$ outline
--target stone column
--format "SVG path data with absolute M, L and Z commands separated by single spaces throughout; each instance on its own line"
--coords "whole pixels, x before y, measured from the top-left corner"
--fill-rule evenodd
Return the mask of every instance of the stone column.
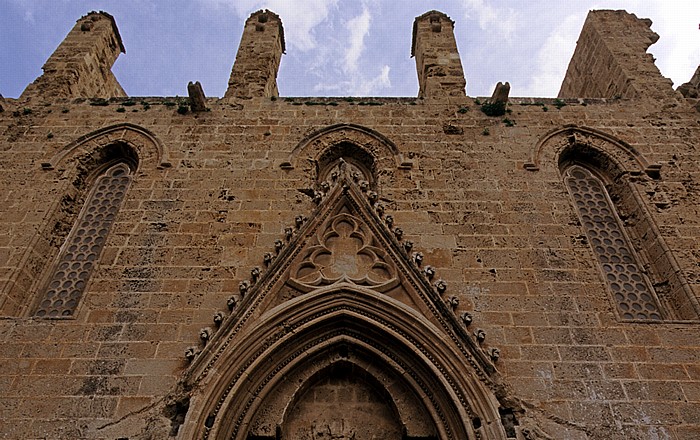
M 27 87 L 21 96 L 21 100 L 37 97 L 48 100 L 66 98 L 106 98 L 127 96 L 110 69 L 121 52 L 125 52 L 120 36 L 113 17 L 105 12 L 91 12 L 79 20 L 63 41 L 43 66 L 43 74 Z
M 412 54 L 415 58 L 420 89 L 418 97 L 431 98 L 438 98 L 448 96 L 465 96 L 465 89 L 466 83 L 463 70 L 454 35 L 454 23 L 446 14 L 436 11 L 430 11 L 416 18 L 414 22 L 413 35 Z
M 267 10 L 261 10 L 252 14 L 246 22 L 238 51 L 224 98 L 275 97 L 279 95 L 276 82 L 281 56 L 285 51 L 285 46 L 282 23 L 279 16 Z

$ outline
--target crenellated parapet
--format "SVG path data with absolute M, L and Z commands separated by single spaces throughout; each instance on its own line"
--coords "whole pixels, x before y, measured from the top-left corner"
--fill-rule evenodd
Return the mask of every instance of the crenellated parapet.
M 279 16 L 269 10 L 261 10 L 252 14 L 246 22 L 238 51 L 224 98 L 275 97 L 279 95 L 277 84 L 277 75 L 282 54 L 286 51 L 282 23 Z
M 651 30 L 651 20 L 638 18 L 634 15 L 622 10 L 600 10 L 589 12 L 558 96 L 562 98 L 584 97 L 589 98 L 634 98 L 663 99 L 674 95 L 671 80 L 663 77 L 654 62 L 653 56 L 645 51 L 658 40 L 659 36 Z
M 112 73 L 111 68 L 119 55 L 125 51 L 113 17 L 105 12 L 91 12 L 79 20 L 63 41 L 43 66 L 43 74 L 27 87 L 20 97 L 24 99 L 41 98 L 47 100 L 81 98 L 102 98 L 123 97 L 127 95 Z
M 412 50 L 411 55 L 415 57 L 419 84 L 419 97 L 432 98 L 437 98 L 449 96 L 465 96 L 466 82 L 454 35 L 454 23 L 446 14 L 436 11 L 430 11 L 416 18 L 414 22 Z

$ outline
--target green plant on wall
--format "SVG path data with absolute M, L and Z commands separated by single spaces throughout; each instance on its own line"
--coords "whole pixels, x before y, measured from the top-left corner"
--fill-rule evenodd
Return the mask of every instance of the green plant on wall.
M 506 114 L 506 104 L 502 102 L 488 102 L 481 105 L 481 111 L 488 116 L 501 116 Z

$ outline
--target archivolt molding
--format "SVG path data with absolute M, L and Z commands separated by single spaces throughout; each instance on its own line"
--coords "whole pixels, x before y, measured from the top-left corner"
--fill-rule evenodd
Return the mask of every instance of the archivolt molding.
M 239 430 L 248 426 L 257 408 L 292 369 L 303 367 L 314 354 L 339 341 L 370 353 L 398 375 L 407 377 L 419 397 L 424 400 L 443 438 L 474 438 L 470 420 L 475 416 L 480 417 L 487 438 L 506 438 L 499 423 L 498 403 L 486 386 L 470 374 L 461 354 L 445 340 L 440 329 L 405 304 L 367 288 L 345 283 L 323 288 L 280 305 L 259 317 L 257 326 L 227 350 L 218 361 L 227 368 L 219 368 L 209 384 L 202 384 L 206 391 L 195 398 L 208 400 L 192 405 L 202 409 L 187 429 L 188 437 L 200 437 L 208 418 L 214 429 L 205 429 L 204 438 L 243 438 L 244 433 Z M 233 414 L 239 415 L 235 420 L 230 419 Z
M 281 169 L 294 169 L 305 161 L 310 161 L 318 162 L 322 155 L 332 147 L 345 143 L 356 145 L 374 158 L 375 163 L 379 164 L 383 161 L 393 158 L 395 162 L 395 166 L 400 169 L 412 169 L 412 161 L 406 159 L 393 142 L 385 136 L 369 128 L 353 124 L 336 124 L 324 128 L 307 135 L 292 151 L 288 159 L 280 164 Z
M 64 147 L 47 160 L 41 164 L 43 170 L 52 170 L 75 157 L 93 154 L 100 149 L 111 144 L 122 143 L 132 148 L 138 157 L 139 167 L 154 168 L 169 168 L 171 165 L 166 156 L 160 140 L 150 131 L 135 124 L 123 123 L 102 128 L 82 136 Z
M 324 373 L 340 365 L 350 365 L 363 374 L 377 385 L 375 389 L 385 396 L 383 403 L 387 406 L 392 407 L 408 433 L 423 438 L 435 436 L 437 429 L 433 420 L 437 418 L 434 410 L 431 412 L 426 408 L 430 407 L 430 395 L 418 395 L 417 390 L 424 389 L 407 374 L 397 375 L 400 367 L 390 359 L 381 357 L 381 353 L 361 340 L 342 335 L 337 337 L 329 338 L 324 344 L 319 344 L 317 352 L 313 358 L 309 359 L 303 371 L 292 371 L 285 375 L 287 380 L 275 388 L 275 394 L 270 396 L 269 402 L 259 408 L 253 422 L 255 433 L 270 432 L 272 427 L 282 422 L 283 426 L 288 424 L 297 404 L 314 384 L 314 379 L 322 378 Z M 351 439 L 352 432 L 346 434 Z
M 551 131 L 544 135 L 531 151 L 529 161 L 523 165 L 525 169 L 531 171 L 539 171 L 541 163 L 558 164 L 563 153 L 571 148 L 587 149 L 603 153 L 608 160 L 613 162 L 613 168 L 622 171 L 637 173 L 643 172 L 652 177 L 657 177 L 662 165 L 651 163 L 631 145 L 611 135 L 592 128 L 569 125 Z

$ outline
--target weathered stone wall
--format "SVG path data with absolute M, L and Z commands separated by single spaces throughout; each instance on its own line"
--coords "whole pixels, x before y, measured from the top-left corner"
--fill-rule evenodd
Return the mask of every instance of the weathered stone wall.
M 253 14 L 246 22 L 235 63 L 230 78 L 225 98 L 236 97 L 267 97 L 278 96 L 277 81 L 277 73 L 279 68 L 281 57 L 285 50 L 285 44 L 282 23 L 278 15 L 266 10 L 262 10 Z
M 239 287 L 299 216 L 313 213 L 314 160 L 320 156 L 323 142 L 314 142 L 314 133 L 335 124 L 353 124 L 382 135 L 394 145 L 403 160 L 376 157 L 376 192 L 403 236 L 448 285 L 446 298 L 456 297 L 455 316 L 470 312 L 469 334 L 484 330 L 483 353 L 501 352 L 492 362 L 505 385 L 498 397 L 501 407 L 512 410 L 521 424 L 533 418 L 543 432 L 556 439 L 694 439 L 700 436 L 700 330 L 697 318 L 652 322 L 622 321 L 565 186 L 560 167 L 562 156 L 572 151 L 597 152 L 601 173 L 613 168 L 623 171 L 615 177 L 638 196 L 648 221 L 655 225 L 692 297 L 700 296 L 700 189 L 700 128 L 696 110 L 681 104 L 664 109 L 647 99 L 511 99 L 506 116 L 486 116 L 475 99 L 453 95 L 449 102 L 409 98 L 301 99 L 260 97 L 239 99 L 207 100 L 208 112 L 180 114 L 177 103 L 169 98 L 120 98 L 102 102 L 55 102 L 47 106 L 28 101 L 5 99 L 0 117 L 0 283 L 3 317 L 0 322 L 0 432 L 6 438 L 119 438 L 142 439 L 175 436 L 197 391 L 177 384 L 188 374 L 187 347 L 200 345 L 200 329 L 212 326 L 212 314 L 227 310 L 227 299 L 239 296 Z M 117 142 L 138 157 L 137 171 L 73 319 L 40 319 L 32 316 L 42 279 L 61 247 L 60 231 L 75 218 L 90 182 L 89 175 L 104 158 L 95 152 Z M 341 138 L 374 152 L 361 132 Z M 643 249 L 645 225 L 636 239 Z
M 21 98 L 39 97 L 46 99 L 88 97 L 101 98 L 120 97 L 127 96 L 110 70 L 120 53 L 125 52 L 113 17 L 103 12 L 91 12 L 79 20 L 65 39 L 43 66 L 43 75 L 25 89 Z
M 454 22 L 445 14 L 437 11 L 431 11 L 416 18 L 414 22 L 412 50 L 411 54 L 415 57 L 419 84 L 419 97 L 445 99 L 449 96 L 461 97 L 465 95 L 466 82 L 453 31 Z
M 661 75 L 651 54 L 646 53 L 646 49 L 658 40 L 659 36 L 650 29 L 651 19 L 638 19 L 635 15 L 620 11 L 593 11 L 588 15 L 559 93 L 559 97 L 564 98 L 576 97 L 607 98 L 619 97 L 630 98 L 668 99 L 674 95 L 671 90 L 672 82 Z

